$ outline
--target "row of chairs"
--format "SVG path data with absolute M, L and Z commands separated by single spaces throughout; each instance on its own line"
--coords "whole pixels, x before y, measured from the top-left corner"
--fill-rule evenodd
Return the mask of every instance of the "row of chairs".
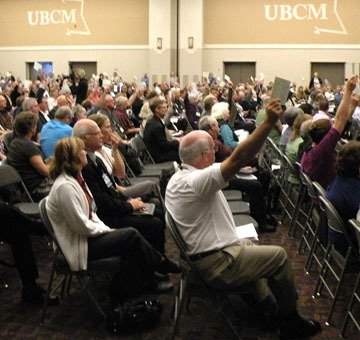
M 348 223 L 344 222 L 332 204 L 326 197 L 326 193 L 324 189 L 319 183 L 312 181 L 308 175 L 302 172 L 299 163 L 292 164 L 287 157 L 269 137 L 265 143 L 264 160 L 265 166 L 272 171 L 273 178 L 281 188 L 279 202 L 283 212 L 281 220 L 286 217 L 290 220 L 288 233 L 290 237 L 296 237 L 300 232 L 300 239 L 298 247 L 298 253 L 309 252 L 304 266 L 307 274 L 314 270 L 315 263 L 318 277 L 313 296 L 314 298 L 320 296 L 325 290 L 332 301 L 326 321 L 327 326 L 331 323 L 334 312 L 350 263 L 351 254 L 356 253 L 360 263 L 358 251 L 360 247 L 354 240 L 354 235 L 358 235 L 357 222 L 351 219 Z M 360 308 L 358 289 L 359 285 L 358 278 L 341 330 L 341 335 L 345 334 L 349 320 L 353 321 L 358 330 L 360 330 L 358 315 L 353 312 L 354 307 Z M 339 253 L 332 242 L 328 242 L 327 233 L 329 229 L 345 236 L 349 245 L 346 254 Z M 356 278 L 350 272 L 350 280 Z M 289 176 L 296 180 L 291 181 Z

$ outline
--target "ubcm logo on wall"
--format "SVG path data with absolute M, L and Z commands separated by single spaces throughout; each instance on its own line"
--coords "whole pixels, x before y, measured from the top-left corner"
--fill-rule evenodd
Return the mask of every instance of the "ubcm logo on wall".
M 85 18 L 84 15 L 84 4 L 85 0 L 61 0 L 61 2 L 64 6 L 69 4 L 75 7 L 67 8 L 57 8 L 49 10 L 45 10 L 27 11 L 27 19 L 30 26 L 62 25 L 71 25 L 72 29 L 66 28 L 65 34 L 69 36 L 77 34 L 80 35 L 91 35 L 91 33 Z M 78 30 L 78 26 L 81 27 Z
M 264 5 L 264 12 L 266 20 L 271 21 L 289 21 L 293 20 L 300 21 L 328 21 L 331 10 L 327 3 L 313 4 L 315 3 L 300 3 L 292 6 L 283 4 L 279 5 Z M 326 33 L 347 35 L 348 33 L 344 25 L 338 12 L 338 0 L 333 0 L 333 6 L 332 11 L 338 23 L 340 27 L 333 29 L 328 29 L 322 28 L 317 25 L 314 26 L 314 34 Z

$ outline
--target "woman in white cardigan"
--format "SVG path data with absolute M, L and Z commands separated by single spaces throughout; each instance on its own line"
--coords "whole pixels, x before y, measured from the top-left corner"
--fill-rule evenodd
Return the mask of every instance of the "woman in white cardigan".
M 80 138 L 71 137 L 62 139 L 56 146 L 53 160 L 50 165 L 50 175 L 55 181 L 46 202 L 49 217 L 60 246 L 72 270 L 85 270 L 89 260 L 93 260 L 115 256 L 121 256 L 143 273 L 144 277 L 151 278 L 155 270 L 162 273 L 175 272 L 180 272 L 177 264 L 166 258 L 153 248 L 142 236 L 138 231 L 133 228 L 111 229 L 100 220 L 96 214 L 96 208 L 91 194 L 81 175 L 81 170 L 87 163 L 86 152 L 84 148 L 84 143 Z

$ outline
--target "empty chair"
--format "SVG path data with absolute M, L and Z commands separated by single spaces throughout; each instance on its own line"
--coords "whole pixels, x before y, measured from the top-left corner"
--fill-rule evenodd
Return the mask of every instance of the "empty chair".
M 250 205 L 248 202 L 242 201 L 228 201 L 228 204 L 230 208 L 233 215 L 242 214 L 250 214 Z
M 3 201 L 15 206 L 20 211 L 24 214 L 34 217 L 39 217 L 39 213 L 38 204 L 34 202 L 21 177 L 16 169 L 10 165 L 5 163 L 0 164 L 0 196 Z
M 240 226 L 248 224 L 253 224 L 256 230 L 259 231 L 259 226 L 257 222 L 254 218 L 249 215 L 245 214 L 235 214 L 237 215 L 233 215 L 234 221 L 236 226 Z
M 226 189 L 222 191 L 225 197 L 228 202 L 235 201 L 242 201 L 242 192 L 239 190 Z
M 130 141 L 130 144 L 133 149 L 142 162 L 145 169 L 161 169 L 163 173 L 163 175 L 167 176 L 171 176 L 175 171 L 174 164 L 175 163 L 171 161 L 159 163 L 155 163 L 155 162 L 145 144 L 140 134 L 135 135 Z
M 30 194 L 16 169 L 8 164 L 0 164 L 0 199 L 3 204 L 8 206 L 9 208 L 22 215 L 31 227 L 30 234 L 41 235 L 45 234 L 45 230 L 40 219 L 38 203 L 34 203 Z

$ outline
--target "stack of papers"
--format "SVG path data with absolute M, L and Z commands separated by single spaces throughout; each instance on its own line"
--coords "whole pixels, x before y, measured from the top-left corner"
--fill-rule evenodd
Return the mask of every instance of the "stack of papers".
M 236 227 L 236 232 L 240 240 L 246 238 L 257 242 L 259 241 L 257 232 L 255 228 L 253 223 L 248 223 L 250 224 L 247 224 L 239 226 Z
M 241 129 L 240 130 L 236 130 L 234 131 L 237 136 L 239 140 L 239 144 L 246 139 L 247 139 L 247 138 L 249 134 L 249 132 L 245 130 Z
M 242 174 L 236 174 L 236 177 L 240 179 L 251 180 L 257 180 L 257 177 L 255 175 L 251 174 L 246 174 L 240 173 Z

